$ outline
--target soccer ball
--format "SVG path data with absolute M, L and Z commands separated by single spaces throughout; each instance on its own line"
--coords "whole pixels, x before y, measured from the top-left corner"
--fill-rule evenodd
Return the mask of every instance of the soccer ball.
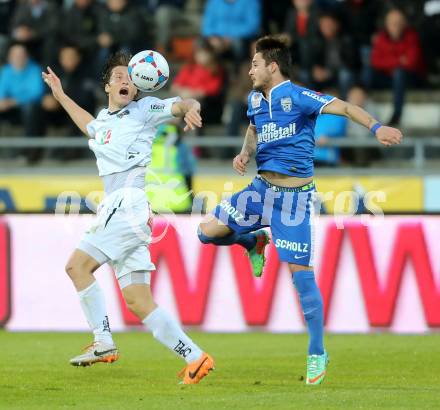
M 153 92 L 158 90 L 165 85 L 169 77 L 169 67 L 165 58 L 158 52 L 151 50 L 146 50 L 138 53 L 132 57 L 128 65 L 128 70 L 129 78 L 138 89 L 143 92 Z

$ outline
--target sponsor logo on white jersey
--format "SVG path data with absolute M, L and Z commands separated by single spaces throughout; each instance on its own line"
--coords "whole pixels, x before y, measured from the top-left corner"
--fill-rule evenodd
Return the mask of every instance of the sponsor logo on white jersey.
M 105 129 L 98 133 L 98 134 L 95 139 L 98 144 L 103 145 L 110 143 L 110 142 L 112 135 L 112 131 L 109 129 Z
M 278 238 L 275 242 L 275 247 L 285 249 L 302 253 L 307 253 L 309 250 L 309 244 L 307 243 L 299 242 L 295 242 L 279 239 Z M 300 257 L 296 258 L 294 259 L 299 259 Z
M 141 153 L 137 151 L 127 151 L 126 155 L 126 159 L 129 160 L 133 159 L 140 155 Z
M 291 123 L 286 127 L 281 127 L 276 125 L 278 124 L 271 122 L 263 125 L 260 133 L 257 134 L 258 139 L 258 143 L 264 143 L 273 141 L 293 136 L 296 132 L 296 123 Z
M 152 104 L 149 109 L 149 112 L 162 112 L 165 108 L 165 104 L 159 103 L 154 103 L 156 104 Z

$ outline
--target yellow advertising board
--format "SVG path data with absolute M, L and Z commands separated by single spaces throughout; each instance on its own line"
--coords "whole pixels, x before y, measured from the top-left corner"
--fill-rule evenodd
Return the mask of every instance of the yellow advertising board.
M 94 192 L 102 191 L 102 183 L 99 177 L 86 175 L 51 176 L 33 175 L 21 175 L 19 176 L 10 176 L 0 178 L 0 211 L 35 212 L 41 212 L 53 210 L 57 201 L 62 199 L 62 197 L 69 197 L 73 200 L 79 198 L 83 203 L 89 194 L 91 198 Z
M 422 212 L 424 208 L 424 198 L 423 179 L 419 177 L 338 177 L 319 177 L 315 179 L 316 185 L 321 197 L 322 204 L 326 212 L 331 213 L 335 211 L 351 213 L 354 206 L 354 201 L 362 201 L 366 208 L 373 210 L 379 207 L 385 212 Z M 231 176 L 196 176 L 194 183 L 194 192 L 199 195 L 206 192 L 207 200 L 207 209 L 211 209 L 222 196 L 242 189 L 253 180 L 249 177 Z
M 321 199 L 325 212 L 350 212 L 356 201 L 361 201 L 368 209 L 378 207 L 387 212 L 421 212 L 424 208 L 424 187 L 423 178 L 415 177 L 396 177 L 320 177 L 316 179 L 317 188 L 321 195 Z M 57 202 L 63 204 L 67 197 L 73 203 L 77 204 L 81 203 L 82 208 L 92 208 L 102 196 L 102 184 L 99 177 L 83 175 L 57 176 L 48 176 L 31 175 L 27 176 L 10 176 L 0 178 L 0 212 L 49 212 L 54 210 Z M 241 189 L 251 182 L 251 177 L 229 176 L 215 176 L 195 175 L 193 184 L 195 198 L 204 199 L 207 210 L 211 210 L 221 198 Z

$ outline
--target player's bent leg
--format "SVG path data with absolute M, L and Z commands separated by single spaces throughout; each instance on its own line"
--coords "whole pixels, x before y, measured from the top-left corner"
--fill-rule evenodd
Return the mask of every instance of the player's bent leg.
M 207 215 L 199 225 L 198 230 L 199 237 L 202 242 L 207 243 L 211 243 L 209 239 L 221 238 L 225 237 L 229 235 L 233 232 L 232 229 L 215 217 L 215 216 L 211 214 Z
M 236 232 L 212 215 L 210 215 L 199 225 L 198 232 L 198 236 L 201 242 L 205 244 L 213 244 L 219 246 L 227 246 L 235 244 L 239 244 L 245 248 L 249 257 L 254 275 L 259 278 L 263 271 L 265 260 L 265 248 L 269 243 L 269 235 L 263 228 L 255 232 L 240 233 Z
M 70 364 L 77 366 L 88 366 L 100 362 L 104 362 L 111 363 L 118 359 L 119 355 L 111 334 L 108 317 L 106 310 L 104 295 L 98 283 L 93 276 L 93 272 L 101 265 L 103 261 L 95 259 L 97 252 L 91 252 L 95 257 L 90 256 L 88 253 L 80 249 L 76 249 L 71 256 L 66 266 L 66 271 L 77 290 L 82 309 L 91 328 L 94 334 L 94 342 L 85 348 L 83 353 L 71 359 Z
M 93 273 L 101 264 L 96 260 L 84 251 L 79 249 L 75 249 L 68 261 L 66 265 L 65 270 L 68 275 L 72 281 L 77 291 L 81 291 L 91 285 L 95 280 Z
M 305 320 L 308 328 L 310 340 L 307 361 L 307 371 L 306 384 L 311 385 L 316 385 L 322 383 L 326 375 L 326 370 L 328 362 L 328 356 L 323 345 L 323 304 L 321 294 L 316 283 L 312 267 L 294 264 L 289 263 L 289 270 L 291 271 L 294 283 L 298 293 Z
M 151 289 L 149 284 L 150 280 L 150 272 L 133 272 L 130 274 L 125 275 L 118 279 L 120 284 L 121 289 L 128 308 L 133 313 L 141 320 L 148 316 L 151 312 L 157 308 L 152 296 Z M 140 278 L 144 275 L 144 283 L 136 283 L 136 278 Z M 129 280 L 129 282 L 125 281 Z
M 252 248 L 247 251 L 251 264 L 254 276 L 259 277 L 262 275 L 266 260 L 265 253 L 266 246 L 271 242 L 267 230 L 261 229 L 253 233 L 255 236 L 255 244 Z
M 138 283 L 141 279 L 137 274 L 141 272 L 135 272 L 123 276 L 118 279 L 125 299 L 130 310 L 139 317 L 146 326 L 152 331 L 153 337 L 187 362 L 186 366 L 178 375 L 183 379 L 182 384 L 196 384 L 204 377 L 208 375 L 210 371 L 214 369 L 214 360 L 210 355 L 202 351 L 184 332 L 178 323 L 167 312 L 156 305 L 153 299 L 150 287 L 149 272 L 142 272 L 144 274 L 148 273 L 144 278 L 144 284 Z M 128 276 L 124 280 L 124 276 Z
M 249 251 L 251 249 L 256 245 L 256 238 L 255 234 L 251 232 L 241 233 L 235 231 L 218 219 L 213 215 L 208 215 L 200 224 L 197 231 L 200 241 L 205 244 L 212 244 L 220 246 L 227 246 L 235 244 L 239 244 Z
M 231 230 L 228 226 L 224 225 L 217 229 L 211 226 L 211 222 L 207 227 L 202 224 L 201 223 L 199 227 L 197 233 L 200 241 L 205 244 L 213 244 L 219 246 L 229 246 L 234 244 L 238 244 L 244 247 L 248 251 L 254 247 L 256 243 L 256 237 L 254 233 L 245 233 L 241 234 Z M 206 234 L 205 231 L 211 232 L 210 234 Z M 217 223 L 222 224 L 220 221 Z

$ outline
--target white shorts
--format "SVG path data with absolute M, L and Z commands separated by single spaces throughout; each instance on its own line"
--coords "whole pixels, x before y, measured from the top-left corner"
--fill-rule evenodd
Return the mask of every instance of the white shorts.
M 96 220 L 85 233 L 78 248 L 89 254 L 102 264 L 108 262 L 113 266 L 117 279 L 129 273 L 139 271 L 151 271 L 156 269 L 151 259 L 148 247 L 151 240 L 151 230 L 148 224 L 151 211 L 144 191 L 138 188 L 121 188 L 112 193 L 103 200 L 98 207 Z M 93 248 L 97 248 L 98 252 L 93 253 Z

